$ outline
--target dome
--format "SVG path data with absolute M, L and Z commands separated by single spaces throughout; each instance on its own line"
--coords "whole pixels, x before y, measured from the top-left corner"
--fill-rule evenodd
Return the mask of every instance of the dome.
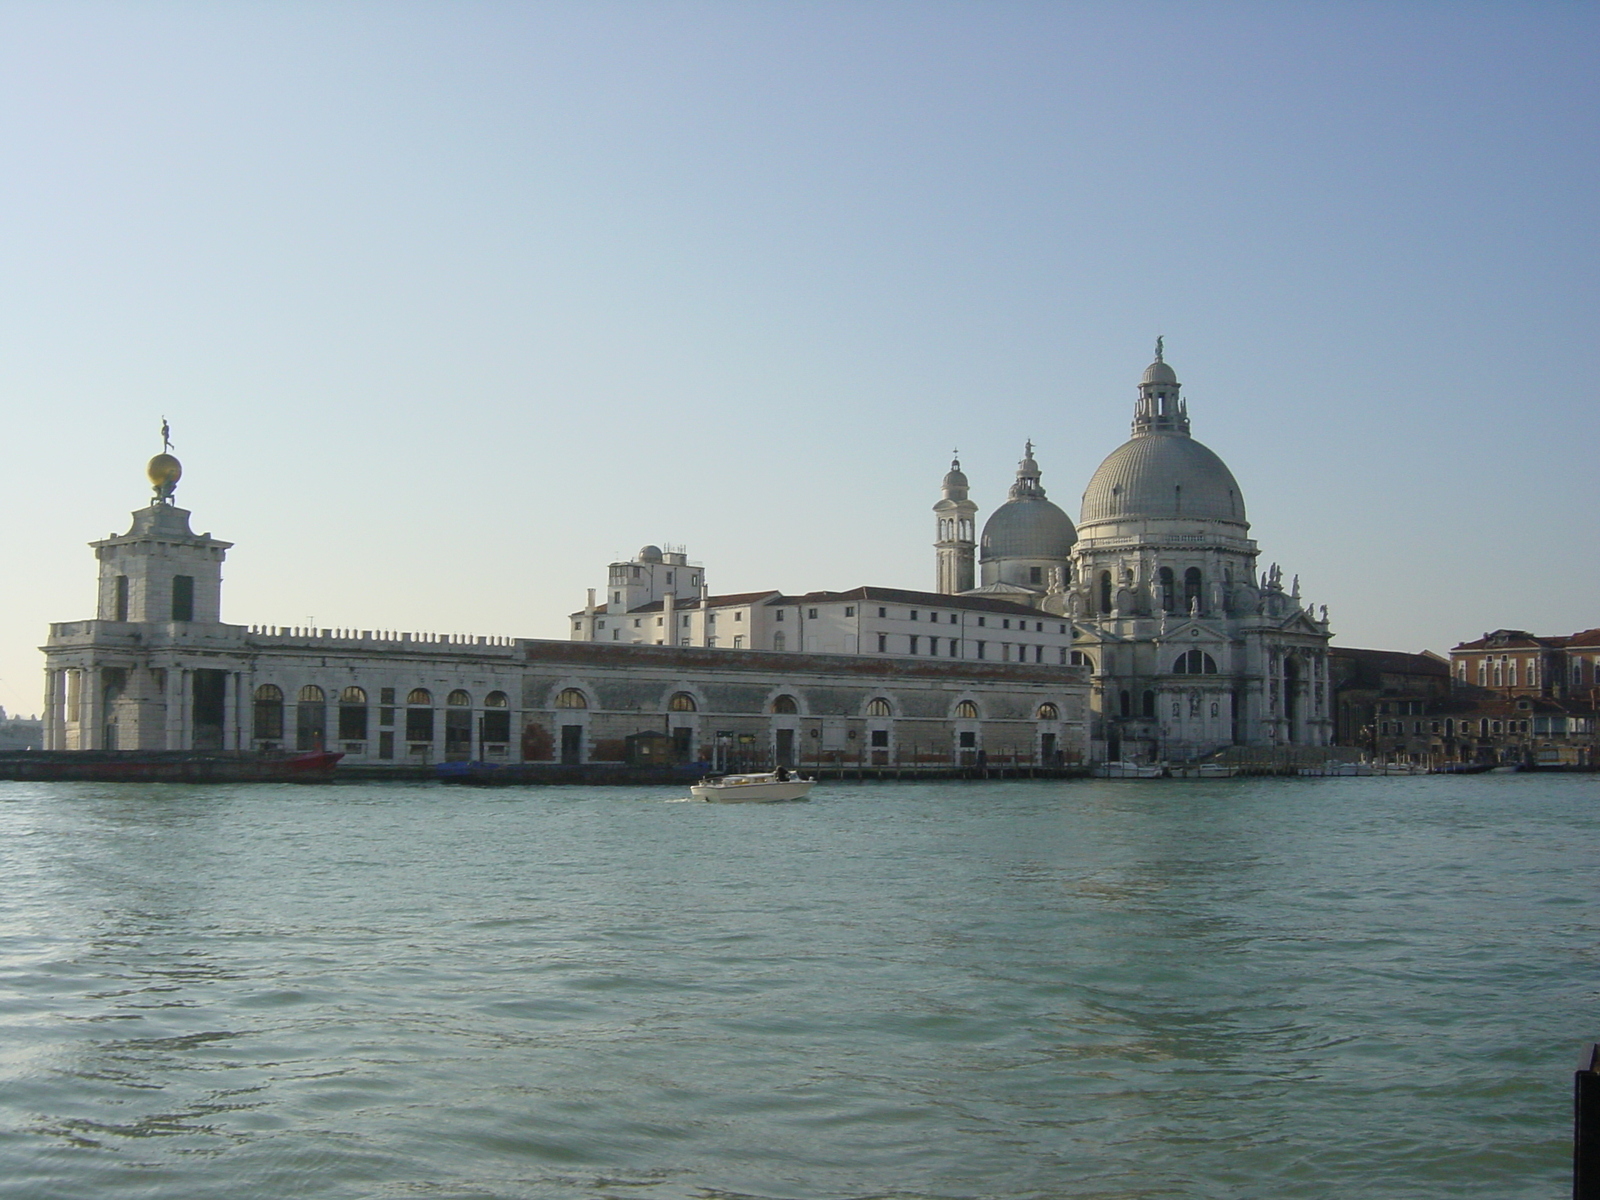
M 951 470 L 947 473 L 942 482 L 942 488 L 947 489 L 965 489 L 969 487 L 969 482 L 967 477 L 961 469 L 959 460 L 953 460 Z
M 651 544 L 643 547 L 638 553 L 636 561 L 647 563 L 658 563 L 663 561 L 663 552 L 659 546 Z
M 984 562 L 1010 558 L 1065 560 L 1078 539 L 1072 520 L 1056 505 L 1039 494 L 1010 499 L 995 510 L 984 526 L 981 543 L 981 558 Z
M 1215 453 L 1183 432 L 1156 431 L 1137 435 L 1107 457 L 1095 473 L 1084 493 L 1079 526 L 1107 520 L 1193 518 L 1247 524 L 1242 496 L 1231 471 Z
M 1168 364 L 1159 359 L 1149 365 L 1142 376 L 1141 385 L 1176 385 L 1178 381 L 1174 369 Z

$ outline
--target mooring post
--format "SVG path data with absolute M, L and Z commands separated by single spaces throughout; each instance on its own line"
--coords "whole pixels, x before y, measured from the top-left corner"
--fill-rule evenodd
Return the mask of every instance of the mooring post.
M 1574 1127 L 1573 1200 L 1600 1200 L 1600 1044 L 1592 1044 L 1586 1047 L 1574 1078 Z

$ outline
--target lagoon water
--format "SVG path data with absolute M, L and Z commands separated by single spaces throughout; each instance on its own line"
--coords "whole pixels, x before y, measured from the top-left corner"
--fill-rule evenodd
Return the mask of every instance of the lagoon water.
M 0 785 L 0 1197 L 38 1199 L 388 1198 L 1116 1198 L 1549 1198 L 1569 1187 L 1571 1074 L 1583 1043 L 1598 1038 L 1596 862 L 1600 777 L 1481 776 L 1310 780 L 823 785 L 805 805 L 717 806 L 681 803 L 675 789 Z

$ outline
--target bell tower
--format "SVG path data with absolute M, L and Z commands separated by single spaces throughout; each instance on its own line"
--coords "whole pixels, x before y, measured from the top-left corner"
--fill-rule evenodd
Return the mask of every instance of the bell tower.
M 100 564 L 97 620 L 138 623 L 220 623 L 220 592 L 222 563 L 231 544 L 191 531 L 190 512 L 177 507 L 172 499 L 182 472 L 181 462 L 171 454 L 167 425 L 163 425 L 164 450 L 149 461 L 147 472 L 155 494 L 150 505 L 133 513 L 129 532 L 91 543 Z
M 953 458 L 951 468 L 942 481 L 942 499 L 933 506 L 936 517 L 936 592 L 943 594 L 957 594 L 971 590 L 975 585 L 975 516 L 978 506 L 968 498 L 968 479 L 962 471 L 958 458 Z

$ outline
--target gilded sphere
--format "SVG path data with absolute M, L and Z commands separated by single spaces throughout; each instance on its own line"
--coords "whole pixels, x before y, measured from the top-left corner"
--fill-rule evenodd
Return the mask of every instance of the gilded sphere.
M 169 487 L 177 484 L 182 474 L 181 464 L 177 458 L 167 453 L 161 453 L 150 459 L 147 468 L 147 477 L 156 488 Z

